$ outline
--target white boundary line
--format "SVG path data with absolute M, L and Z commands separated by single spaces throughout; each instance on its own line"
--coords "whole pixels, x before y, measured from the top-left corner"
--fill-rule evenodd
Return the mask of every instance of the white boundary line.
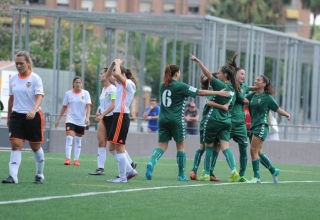
M 132 192 L 151 190 L 157 190 L 173 188 L 184 188 L 191 187 L 212 186 L 219 186 L 228 185 L 243 184 L 247 184 L 245 183 L 220 183 L 216 184 L 201 184 L 187 185 L 167 186 L 154 187 L 144 188 L 129 189 L 123 190 L 117 190 L 102 192 L 92 192 L 76 194 L 71 195 L 59 196 L 53 196 L 43 197 L 24 199 L 8 201 L 0 201 L 0 205 L 15 204 L 31 202 L 39 201 L 43 201 L 57 199 L 70 198 L 79 197 L 83 197 L 96 195 L 109 194 Z M 320 181 L 281 181 L 277 183 L 279 184 L 294 183 L 320 183 Z M 261 182 L 262 184 L 271 183 L 273 184 L 273 182 Z

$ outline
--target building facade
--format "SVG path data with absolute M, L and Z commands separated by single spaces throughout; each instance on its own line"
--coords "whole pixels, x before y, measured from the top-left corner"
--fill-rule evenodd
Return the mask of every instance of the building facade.
M 201 15 L 205 15 L 207 7 L 209 0 L 30 0 L 25 2 L 25 4 L 35 7 L 43 7 L 52 9 L 56 8 L 63 9 L 77 10 L 96 11 L 102 12 L 104 11 L 109 12 L 132 13 L 145 13 L 164 14 L 168 13 L 188 15 L 189 14 Z

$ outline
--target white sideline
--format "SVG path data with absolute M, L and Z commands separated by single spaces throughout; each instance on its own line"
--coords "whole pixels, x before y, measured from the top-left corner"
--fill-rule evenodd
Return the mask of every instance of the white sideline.
M 16 200 L 8 201 L 0 201 L 0 205 L 14 204 L 31 202 L 38 201 L 43 201 L 57 199 L 69 198 L 78 197 L 82 197 L 95 195 L 110 194 L 129 192 L 143 191 L 150 190 L 157 190 L 173 188 L 182 188 L 191 187 L 212 186 L 232 185 L 237 184 L 246 184 L 244 183 L 219 183 L 215 184 L 201 184 L 187 185 L 167 186 L 157 187 L 143 188 L 131 189 L 121 190 L 117 190 L 101 192 L 94 192 L 75 194 L 71 195 L 57 196 L 53 196 L 34 198 Z M 278 184 L 293 183 L 320 183 L 320 181 L 279 181 Z M 272 183 L 273 185 L 273 182 L 261 182 L 261 184 Z

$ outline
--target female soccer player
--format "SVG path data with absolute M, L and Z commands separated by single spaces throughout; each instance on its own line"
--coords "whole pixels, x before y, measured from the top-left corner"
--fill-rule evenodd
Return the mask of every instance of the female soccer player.
M 86 90 L 82 89 L 82 77 L 76 76 L 73 80 L 73 89 L 66 92 L 61 110 L 57 120 L 55 124 L 55 128 L 59 126 L 60 120 L 67 109 L 66 122 L 66 144 L 65 148 L 66 158 L 63 165 L 71 165 L 71 155 L 73 138 L 75 139 L 74 154 L 74 159 L 73 164 L 76 166 L 80 166 L 79 159 L 81 151 L 81 146 L 82 136 L 84 135 L 86 127 L 89 123 L 90 112 L 91 108 L 91 100 L 89 92 Z
M 32 72 L 32 61 L 28 52 L 24 51 L 19 51 L 15 57 L 15 62 L 18 74 L 12 76 L 9 81 L 8 119 L 7 124 L 9 128 L 9 138 L 12 145 L 9 166 L 9 177 L 2 180 L 2 183 L 18 183 L 18 173 L 21 160 L 21 151 L 25 140 L 29 141 L 30 146 L 33 151 L 36 165 L 36 174 L 34 183 L 42 183 L 44 180 L 43 169 L 44 171 L 44 153 L 41 144 L 44 140 L 44 118 L 40 108 L 44 94 L 42 80 L 36 73 Z
M 151 181 L 152 177 L 152 173 L 155 165 L 166 150 L 168 146 L 168 142 L 173 138 L 176 142 L 177 152 L 176 156 L 179 170 L 178 177 L 178 181 L 188 181 L 188 178 L 185 177 L 186 157 L 185 149 L 186 129 L 184 117 L 184 111 L 188 97 L 221 95 L 224 96 L 230 96 L 230 93 L 225 91 L 218 91 L 200 90 L 182 82 L 179 82 L 180 74 L 180 70 L 178 66 L 172 64 L 165 67 L 163 81 L 160 87 L 161 101 L 161 109 L 158 122 L 159 129 L 158 134 L 158 147 L 154 149 L 150 161 L 147 165 L 146 172 L 146 178 Z
M 221 150 L 222 150 L 226 158 L 228 164 L 231 170 L 231 175 L 228 182 L 234 182 L 238 179 L 239 175 L 236 169 L 233 153 L 229 147 L 230 134 L 231 128 L 231 117 L 230 113 L 220 109 L 211 107 L 207 114 L 204 129 L 204 139 L 206 156 L 205 159 L 205 174 L 198 180 L 205 181 L 210 181 L 210 172 L 211 164 L 213 160 L 213 149 L 215 141 L 219 140 Z M 231 110 L 234 104 L 235 100 L 235 92 L 240 91 L 239 85 L 235 78 L 235 69 L 231 63 L 235 61 L 235 57 L 233 57 L 232 61 L 223 66 L 218 70 L 217 80 L 196 56 L 191 55 L 191 60 L 199 64 L 202 71 L 211 83 L 213 90 L 218 90 L 225 89 L 231 92 L 232 96 L 227 98 L 223 97 L 216 97 L 215 102 L 222 105 L 230 102 L 229 110 Z
M 105 175 L 104 168 L 106 160 L 106 147 L 109 134 L 112 126 L 113 120 L 113 112 L 115 105 L 116 91 L 116 87 L 114 86 L 115 80 L 114 75 L 108 76 L 108 68 L 104 68 L 101 72 L 99 78 L 100 76 L 100 82 L 103 82 L 104 88 L 103 88 L 99 98 L 100 104 L 97 110 L 95 119 L 98 123 L 97 134 L 98 142 L 99 148 L 98 146 L 97 162 L 98 168 L 93 172 L 88 173 L 91 175 Z M 109 150 L 116 159 L 116 154 L 115 145 L 109 142 Z M 135 170 L 136 163 L 132 161 L 130 157 L 126 151 L 127 160 Z
M 257 91 L 250 94 L 246 97 L 249 101 L 249 108 L 251 119 L 251 126 L 250 143 L 251 141 L 250 151 L 252 160 L 252 164 L 254 175 L 253 179 L 249 182 L 254 183 L 260 183 L 260 162 L 269 170 L 273 177 L 274 183 L 278 183 L 278 177 L 280 170 L 274 167 L 267 156 L 263 154 L 261 148 L 263 143 L 267 136 L 269 129 L 268 124 L 269 110 L 276 112 L 290 120 L 291 118 L 290 114 L 289 114 L 281 108 L 279 106 L 272 96 L 274 94 L 274 90 L 270 79 L 263 75 L 259 75 L 255 81 L 255 86 L 257 87 Z
M 112 62 L 109 68 L 107 73 L 107 77 L 111 77 L 112 73 L 111 69 L 116 79 L 115 84 L 117 89 L 116 92 L 115 107 L 113 113 L 113 121 L 112 125 L 108 139 L 109 142 L 115 144 L 116 154 L 118 169 L 118 176 L 114 179 L 107 180 L 109 182 L 114 183 L 127 182 L 127 180 L 132 178 L 138 175 L 137 171 L 132 166 L 129 162 L 127 158 L 126 149 L 126 140 L 129 128 L 130 122 L 129 114 L 130 112 L 130 106 L 134 98 L 137 86 L 137 81 L 131 70 L 121 66 L 122 62 L 122 59 L 117 59 Z

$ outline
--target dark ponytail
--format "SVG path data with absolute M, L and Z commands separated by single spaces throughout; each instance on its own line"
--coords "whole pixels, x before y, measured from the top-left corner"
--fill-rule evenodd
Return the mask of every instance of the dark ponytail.
M 227 74 L 227 78 L 231 83 L 233 87 L 235 90 L 240 92 L 241 90 L 239 84 L 236 79 L 236 67 L 237 69 L 236 59 L 238 55 L 237 52 L 236 55 L 235 53 L 230 61 L 227 61 L 226 65 L 222 66 L 221 68 L 222 72 Z
M 169 65 L 168 65 L 165 67 L 163 79 L 163 86 L 169 86 L 170 82 L 171 82 L 172 78 L 175 74 L 175 73 L 179 72 L 180 68 L 176 65 L 173 64 Z
M 205 75 L 201 75 L 199 79 L 201 85 L 201 89 L 204 90 L 209 90 L 209 86 L 210 84 L 209 80 Z M 212 73 L 212 76 L 216 78 L 217 78 L 217 72 L 213 72 L 215 73 Z
M 135 76 L 130 69 L 128 69 L 122 66 L 120 66 L 121 72 L 122 74 L 125 73 L 126 78 L 132 80 L 136 87 L 137 88 L 138 88 L 138 84 L 137 80 Z

